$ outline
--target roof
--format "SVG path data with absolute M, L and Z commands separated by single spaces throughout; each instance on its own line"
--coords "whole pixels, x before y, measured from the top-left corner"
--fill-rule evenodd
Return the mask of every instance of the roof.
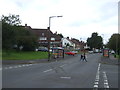
M 72 42 L 76 44 L 80 44 L 79 40 L 75 39 L 71 39 Z
M 33 32 L 36 36 L 41 37 L 48 37 L 49 34 L 51 38 L 52 37 L 55 38 L 56 41 L 61 41 L 62 38 L 57 34 L 53 34 L 52 31 L 51 32 L 48 28 L 46 29 L 45 29 L 32 28 L 29 26 L 27 26 L 27 24 L 24 26 L 23 27 L 27 28 Z
M 53 34 L 50 30 L 46 29 L 32 29 L 32 32 L 39 37 L 39 36 L 42 37 L 48 37 L 48 33 L 51 37 Z

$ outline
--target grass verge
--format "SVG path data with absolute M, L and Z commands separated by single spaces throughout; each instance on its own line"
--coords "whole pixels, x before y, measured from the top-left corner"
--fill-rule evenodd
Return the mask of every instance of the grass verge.
M 3 51 L 2 54 L 2 60 L 32 60 L 43 59 L 47 59 L 48 57 L 48 53 L 47 52 L 43 52 L 37 51 L 39 52 L 31 51 L 27 52 L 19 51 L 21 52 L 13 51 L 8 51 L 10 52 Z

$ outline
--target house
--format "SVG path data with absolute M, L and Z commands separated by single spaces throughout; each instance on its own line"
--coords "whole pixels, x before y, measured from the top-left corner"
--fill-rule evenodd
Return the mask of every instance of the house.
M 75 44 L 68 38 L 70 37 L 64 38 L 66 37 L 62 38 L 62 47 L 69 49 L 74 49 L 75 48 Z
M 75 42 L 75 49 L 80 49 L 80 44 L 79 40 L 78 40 L 74 38 L 72 38 L 71 40 L 74 44 Z
M 78 39 L 72 38 L 71 40 L 75 45 L 75 49 L 78 50 L 82 49 L 80 50 L 84 49 L 84 44 L 85 46 L 84 42 L 81 41 L 81 43 Z
M 58 34 L 57 36 L 56 32 L 54 35 L 51 30 L 48 29 L 50 28 L 45 29 L 31 28 L 29 25 L 28 27 L 26 23 L 25 25 L 25 28 L 27 28 L 33 32 L 38 38 L 38 39 L 39 46 L 42 46 L 47 47 L 48 45 L 48 41 L 50 41 L 50 47 L 58 47 L 62 46 L 61 38 L 62 39 Z

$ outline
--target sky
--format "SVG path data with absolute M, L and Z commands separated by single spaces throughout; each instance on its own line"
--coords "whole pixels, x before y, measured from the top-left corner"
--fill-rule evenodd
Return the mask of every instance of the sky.
M 23 25 L 27 24 L 27 25 L 32 27 L 33 28 L 41 28 L 46 29 L 49 25 L 49 17 L 52 16 L 64 16 L 62 17 L 57 17 L 51 18 L 51 30 L 54 34 L 57 30 L 57 33 L 59 33 L 63 34 L 64 37 L 75 38 L 79 40 L 86 41 L 88 37 L 91 37 L 91 35 L 93 32 L 97 32 L 98 34 L 99 35 L 103 37 L 104 43 L 107 43 L 109 39 L 113 33 L 118 33 L 118 4 L 119 0 L 0 0 L 0 16 L 3 15 L 7 16 L 10 14 L 20 15 L 20 20 L 22 21 L 21 25 Z

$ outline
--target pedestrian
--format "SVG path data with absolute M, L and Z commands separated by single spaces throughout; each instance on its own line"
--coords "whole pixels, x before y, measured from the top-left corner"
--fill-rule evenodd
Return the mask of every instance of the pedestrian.
M 85 60 L 87 63 L 85 52 L 83 56 L 83 62 Z
M 81 54 L 80 62 L 81 61 L 83 60 L 83 55 Z

